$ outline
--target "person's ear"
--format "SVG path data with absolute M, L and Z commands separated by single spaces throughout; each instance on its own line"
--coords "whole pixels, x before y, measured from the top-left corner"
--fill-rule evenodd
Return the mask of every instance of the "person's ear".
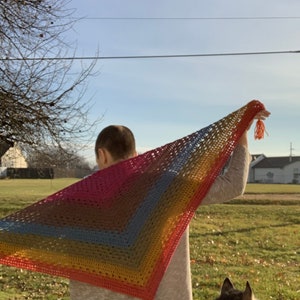
M 97 153 L 98 153 L 97 162 L 99 169 L 103 169 L 106 165 L 108 161 L 107 153 L 106 153 L 105 149 L 101 148 L 98 148 Z

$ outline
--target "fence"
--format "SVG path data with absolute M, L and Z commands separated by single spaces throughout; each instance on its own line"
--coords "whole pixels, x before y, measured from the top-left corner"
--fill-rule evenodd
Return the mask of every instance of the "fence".
M 9 178 L 14 179 L 18 178 L 27 179 L 53 179 L 54 177 L 54 172 L 52 168 L 7 168 L 6 173 L 6 177 Z

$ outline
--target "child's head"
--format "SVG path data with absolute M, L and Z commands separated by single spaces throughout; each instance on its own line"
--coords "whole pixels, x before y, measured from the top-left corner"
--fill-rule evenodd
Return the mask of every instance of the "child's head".
M 99 169 L 105 168 L 119 161 L 130 158 L 136 155 L 135 143 L 135 139 L 133 134 L 130 129 L 125 126 L 119 125 L 110 125 L 102 130 L 99 134 L 96 141 L 95 145 L 95 149 L 96 159 Z

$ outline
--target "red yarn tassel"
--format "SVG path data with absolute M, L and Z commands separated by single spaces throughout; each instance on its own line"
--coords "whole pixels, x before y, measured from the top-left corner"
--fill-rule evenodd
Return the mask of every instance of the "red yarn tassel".
M 259 119 L 260 120 L 257 120 L 254 134 L 254 138 L 256 139 L 260 139 L 264 138 L 265 126 L 263 121 Z

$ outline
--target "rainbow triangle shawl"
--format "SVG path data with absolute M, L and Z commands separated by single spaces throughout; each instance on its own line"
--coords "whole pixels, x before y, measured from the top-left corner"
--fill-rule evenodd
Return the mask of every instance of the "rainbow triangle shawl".
M 259 111 L 264 109 L 263 103 L 253 100 L 241 108 L 218 121 L 188 136 L 102 170 L 30 206 L 0 220 L 0 263 L 12 266 L 69 278 L 130 295 L 143 299 L 153 299 L 157 289 L 179 240 L 205 195 L 230 156 L 239 139 Z

